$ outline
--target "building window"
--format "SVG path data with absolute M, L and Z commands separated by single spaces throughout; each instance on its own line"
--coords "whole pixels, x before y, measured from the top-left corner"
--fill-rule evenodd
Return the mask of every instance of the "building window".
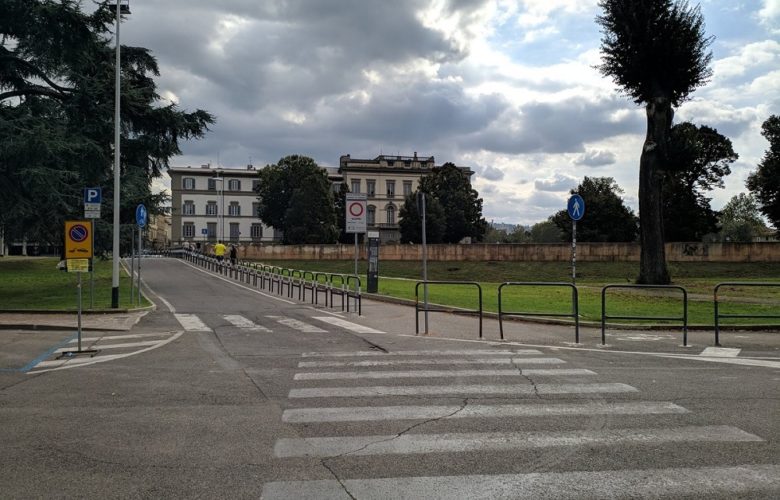
M 376 207 L 370 204 L 367 208 L 367 225 L 371 226 L 375 226 Z
M 255 202 L 253 203 L 252 204 L 252 217 L 259 217 L 259 214 L 260 204 L 256 202 Z
M 182 214 L 185 215 L 195 215 L 195 206 L 193 201 L 185 201 L 183 205 Z
M 388 225 L 392 225 L 395 224 L 395 207 L 391 205 L 386 207 L 386 213 L 387 219 L 386 221 Z
M 404 197 L 407 197 L 412 194 L 412 181 L 403 181 L 403 191 Z
M 216 183 L 217 183 L 216 179 L 212 178 L 209 178 L 208 181 L 208 190 L 213 191 L 217 190 L 216 189 Z
M 240 204 L 237 202 L 230 202 L 228 215 L 231 216 L 239 216 L 241 215 Z
M 207 225 L 207 236 L 210 242 L 211 241 L 215 241 L 217 236 L 217 223 L 215 222 L 208 222 Z
M 206 207 L 206 215 L 213 216 L 214 216 L 218 215 L 218 206 L 216 202 L 217 201 L 208 201 Z
M 354 179 L 352 180 L 351 181 L 351 192 L 359 194 L 360 192 L 361 183 L 360 179 Z
M 187 177 L 183 178 L 183 189 L 186 190 L 194 190 L 195 188 L 195 179 L 193 178 L 192 178 Z
M 375 195 L 375 180 L 368 180 L 366 181 L 367 185 L 367 196 L 370 197 L 374 197 Z
M 185 222 L 184 224 L 183 222 L 183 227 L 182 234 L 184 238 L 194 238 L 195 234 L 195 227 L 194 223 L 189 222 Z
M 228 183 L 228 190 L 231 191 L 240 191 L 241 189 L 241 184 L 240 180 L 236 179 L 230 179 Z
M 238 241 L 240 236 L 239 223 L 230 223 L 230 240 L 233 241 Z
M 386 183 L 387 193 L 387 197 L 392 199 L 395 195 L 395 181 L 393 180 L 387 180 Z
M 251 226 L 251 238 L 254 240 L 259 240 L 261 239 L 263 235 L 262 224 L 257 223 L 253 223 Z
M 259 180 L 252 180 L 252 190 L 256 192 L 259 186 L 260 182 Z

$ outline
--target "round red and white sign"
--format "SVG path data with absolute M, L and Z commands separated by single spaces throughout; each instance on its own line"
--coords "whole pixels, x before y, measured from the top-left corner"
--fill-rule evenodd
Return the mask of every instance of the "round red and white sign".
M 363 215 L 364 209 L 363 204 L 360 202 L 354 202 L 349 204 L 348 209 L 349 213 L 354 217 L 360 217 Z

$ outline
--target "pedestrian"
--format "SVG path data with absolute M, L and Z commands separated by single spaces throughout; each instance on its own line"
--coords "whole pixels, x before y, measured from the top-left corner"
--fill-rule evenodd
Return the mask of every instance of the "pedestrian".
M 214 251 L 217 261 L 222 262 L 224 258 L 225 250 L 226 252 L 226 247 L 222 242 L 220 239 L 216 245 L 215 244 Z
M 235 266 L 237 261 L 237 249 L 235 245 L 231 245 L 230 252 L 230 261 L 232 266 Z

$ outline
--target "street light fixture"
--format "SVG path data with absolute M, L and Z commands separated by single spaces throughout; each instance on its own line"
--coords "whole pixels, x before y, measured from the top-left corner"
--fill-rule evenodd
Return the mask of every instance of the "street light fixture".
M 224 177 L 217 176 L 210 179 L 216 182 L 220 182 L 220 200 L 221 204 L 219 212 L 218 220 L 220 221 L 220 241 L 225 242 L 224 235 Z M 222 174 L 222 172 L 218 172 L 218 174 Z
M 119 285 L 120 221 L 120 83 L 121 63 L 120 54 L 120 27 L 122 14 L 130 14 L 129 0 L 116 0 L 116 43 L 115 78 L 114 157 L 114 180 L 113 219 L 112 266 L 112 308 L 119 308 Z

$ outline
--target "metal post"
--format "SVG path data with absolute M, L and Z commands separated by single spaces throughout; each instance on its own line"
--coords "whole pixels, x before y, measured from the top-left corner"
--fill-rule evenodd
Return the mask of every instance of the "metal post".
M 429 329 L 428 294 L 427 273 L 427 246 L 426 223 L 426 204 L 425 193 L 421 193 L 421 208 L 422 230 L 423 270 L 424 292 L 424 332 L 427 336 Z
M 138 280 L 137 287 L 138 303 L 139 308 L 141 305 L 141 269 L 142 247 L 142 229 L 140 226 L 138 229 Z
M 81 342 L 82 338 L 82 277 L 82 273 L 78 271 L 78 283 L 77 287 L 78 305 L 78 318 L 77 322 L 78 326 L 78 351 L 81 352 L 82 350 L 82 346 Z
M 358 244 L 358 234 L 354 232 L 354 247 L 355 251 L 354 266 L 354 273 L 357 278 L 358 275 L 358 251 L 359 253 Z M 358 285 L 356 280 L 355 287 L 356 292 L 358 289 Z
M 120 224 L 120 26 L 121 22 L 120 13 L 120 0 L 116 1 L 116 47 L 115 70 L 115 85 L 114 150 L 114 173 L 113 227 L 112 264 L 112 308 L 119 308 L 119 260 L 120 246 L 119 242 Z
M 131 228 L 131 267 L 130 280 L 131 278 L 130 287 L 130 301 L 132 307 L 135 299 L 134 289 L 135 271 L 135 227 L 134 224 Z
M 94 219 L 91 219 L 92 243 L 92 254 L 93 256 L 90 260 L 90 310 L 94 309 L 94 252 L 95 230 L 95 224 Z
M 572 232 L 572 283 L 576 285 L 576 220 L 573 220 L 572 223 L 573 227 Z

